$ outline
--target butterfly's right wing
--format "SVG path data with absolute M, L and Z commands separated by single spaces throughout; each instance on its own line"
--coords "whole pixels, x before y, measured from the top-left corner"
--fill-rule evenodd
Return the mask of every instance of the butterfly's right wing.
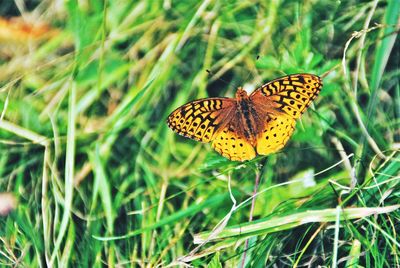
M 268 155 L 276 152 L 283 148 L 293 133 L 296 121 L 289 116 L 284 114 L 276 115 L 271 114 L 268 118 L 266 123 L 263 132 L 258 135 L 256 143 L 256 149 L 258 154 L 263 155 Z
M 252 93 L 250 97 L 258 111 L 266 120 L 264 128 L 257 138 L 256 150 L 259 155 L 267 155 L 282 149 L 289 139 L 293 132 L 296 121 L 318 95 L 322 87 L 322 81 L 320 77 L 310 74 L 295 74 L 276 79 L 264 85 Z
M 167 123 L 172 130 L 181 135 L 192 139 L 206 143 L 210 142 L 225 126 L 229 124 L 230 120 L 234 114 L 235 107 L 236 103 L 234 99 L 228 98 L 206 98 L 190 102 L 178 108 L 168 116 Z
M 294 75 L 289 75 L 276 79 L 265 84 L 253 92 L 250 97 L 257 107 L 262 109 L 263 105 L 267 109 L 272 109 L 286 114 L 294 119 L 298 119 L 311 103 L 318 95 L 322 87 L 322 79 L 316 75 L 308 74 L 292 74 Z

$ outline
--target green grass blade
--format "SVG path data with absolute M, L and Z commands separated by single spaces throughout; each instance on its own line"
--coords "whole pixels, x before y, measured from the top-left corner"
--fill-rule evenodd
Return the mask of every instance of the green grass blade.
M 181 220 L 182 218 L 190 216 L 203 210 L 206 208 L 213 208 L 217 207 L 224 201 L 225 201 L 228 196 L 227 193 L 223 195 L 218 195 L 214 196 L 199 204 L 192 205 L 186 209 L 178 212 L 172 215 L 165 217 L 158 222 L 152 225 L 147 226 L 144 228 L 137 230 L 125 235 L 121 236 L 107 237 L 93 236 L 93 237 L 102 241 L 106 241 L 120 239 L 124 239 L 138 235 L 146 231 L 152 230 L 160 227 L 164 225 L 169 224 Z
M 248 236 L 257 235 L 280 231 L 290 229 L 307 223 L 316 222 L 332 222 L 336 221 L 337 213 L 337 209 L 326 209 L 322 210 L 308 211 L 281 217 L 276 217 L 271 219 L 259 220 L 255 222 L 242 224 L 243 225 L 229 227 L 224 230 L 211 240 L 217 240 L 237 236 Z M 370 208 L 346 208 L 341 211 L 340 216 L 340 221 L 362 218 L 376 214 L 389 213 L 398 209 L 400 205 L 392 205 L 394 206 Z M 210 232 L 202 232 L 194 236 L 195 243 L 202 243 L 209 236 Z

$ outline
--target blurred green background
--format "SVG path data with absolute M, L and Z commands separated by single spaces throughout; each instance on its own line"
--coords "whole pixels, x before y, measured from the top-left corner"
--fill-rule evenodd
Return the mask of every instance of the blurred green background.
M 400 67 L 399 26 L 400 1 L 267 0 L 263 1 L 210 0 L 198 1 L 122 1 L 72 0 L 68 1 L 7 1 L 0 8 L 0 192 L 12 193 L 18 203 L 8 216 L 0 216 L 0 265 L 6 266 L 47 267 L 100 267 L 105 266 L 162 267 L 188 264 L 198 267 L 317 267 L 400 267 L 399 210 Z M 323 76 L 324 86 L 320 95 L 297 123 L 295 134 L 281 152 L 244 163 L 232 162 L 215 153 L 211 147 L 179 136 L 166 127 L 166 119 L 171 111 L 189 101 L 203 97 L 233 96 L 238 86 L 253 88 L 282 75 L 304 72 Z M 253 187 L 258 174 L 260 183 L 252 222 L 248 223 Z M 233 203 L 228 188 L 229 177 L 233 196 L 240 206 L 230 213 Z M 223 219 L 227 220 L 209 237 L 210 232 Z M 207 240 L 197 248 L 195 242 Z

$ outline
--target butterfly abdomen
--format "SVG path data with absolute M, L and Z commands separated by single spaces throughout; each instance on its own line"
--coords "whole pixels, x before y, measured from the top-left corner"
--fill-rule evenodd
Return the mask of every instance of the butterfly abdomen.
M 261 123 L 257 121 L 258 116 L 254 105 L 249 98 L 242 98 L 237 100 L 237 108 L 236 112 L 237 122 L 237 128 L 242 130 L 244 137 L 249 140 L 251 144 L 255 144 L 257 136 L 257 132 Z

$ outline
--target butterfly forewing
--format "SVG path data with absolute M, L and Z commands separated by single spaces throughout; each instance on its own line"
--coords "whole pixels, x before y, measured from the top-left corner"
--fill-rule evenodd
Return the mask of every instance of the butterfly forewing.
M 180 107 L 171 113 L 167 119 L 167 123 L 170 128 L 179 134 L 183 136 L 203 142 L 211 142 L 217 131 L 229 123 L 229 119 L 234 108 L 235 100 L 228 98 L 207 98 L 190 102 Z
M 296 119 L 300 117 L 301 115 L 311 103 L 318 95 L 322 87 L 322 80 L 317 76 L 309 74 L 297 74 L 293 75 L 290 75 L 280 78 L 274 80 L 265 84 L 251 94 L 251 97 L 255 103 L 265 102 L 272 103 L 274 108 L 278 111 L 283 112 Z M 262 98 L 263 95 L 266 98 Z

